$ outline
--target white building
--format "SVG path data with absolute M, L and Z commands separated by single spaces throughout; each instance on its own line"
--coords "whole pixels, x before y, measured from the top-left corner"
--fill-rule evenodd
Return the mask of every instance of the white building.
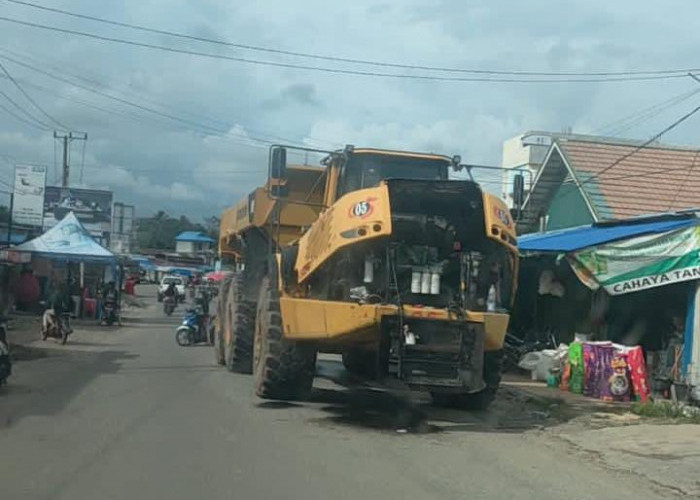
M 196 255 L 208 256 L 212 253 L 215 240 L 203 233 L 194 231 L 186 231 L 181 233 L 175 238 L 176 242 L 176 253 L 183 255 L 195 256 Z
M 502 168 L 506 169 L 503 174 L 501 195 L 511 208 L 513 204 L 512 190 L 515 173 L 520 173 L 524 175 L 525 193 L 527 195 L 538 171 L 544 160 L 554 138 L 567 135 L 566 134 L 537 131 L 529 131 L 504 141 L 502 149 Z

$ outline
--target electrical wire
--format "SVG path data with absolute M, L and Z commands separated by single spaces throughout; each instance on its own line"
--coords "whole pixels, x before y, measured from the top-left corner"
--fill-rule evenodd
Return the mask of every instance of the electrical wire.
M 50 127 L 43 125 L 40 121 L 38 125 L 35 121 L 28 120 L 18 115 L 10 109 L 0 103 L 0 109 L 4 110 L 8 114 L 18 120 L 32 127 L 45 132 L 50 130 Z M 4 92 L 0 91 L 0 95 L 4 96 L 9 102 L 19 109 L 23 111 L 27 114 L 17 103 L 7 96 Z
M 685 187 L 696 164 L 697 159 L 700 152 L 696 151 L 691 164 L 683 181 L 679 186 L 675 193 L 669 206 L 667 211 L 670 211 L 674 205 L 682 189 Z
M 202 124 L 164 112 L 155 109 L 147 106 L 124 99 L 96 89 L 91 88 L 56 75 L 5 55 L 0 55 L 0 59 L 10 60 L 14 63 L 32 70 L 51 78 L 88 91 L 112 100 L 146 112 L 155 115 L 177 122 L 188 125 L 191 128 L 219 135 L 235 137 L 239 139 L 244 139 L 269 145 L 274 144 L 274 142 L 253 136 L 242 134 L 238 134 L 230 130 L 225 131 L 205 124 Z
M 83 68 L 74 68 L 74 72 L 66 71 L 66 64 L 62 63 L 60 67 L 47 60 L 42 60 L 27 54 L 5 48 L 0 50 L 20 58 L 32 61 L 44 68 L 48 68 L 81 81 L 94 88 L 101 89 L 108 89 L 114 94 L 121 95 L 131 100 L 135 100 L 126 92 L 112 88 L 94 78 L 86 78 L 87 71 Z M 166 104 L 144 94 L 140 89 L 138 95 L 140 100 L 164 109 L 171 109 L 179 114 L 192 116 L 198 121 L 204 120 L 218 125 L 227 129 L 231 127 L 231 123 L 213 118 L 208 114 L 207 115 L 176 107 L 171 104 Z M 290 139 L 276 133 L 263 132 L 249 126 L 240 120 L 236 119 L 247 131 L 261 137 L 267 137 L 277 142 L 292 144 L 299 141 Z M 325 140 L 304 135 L 303 140 L 318 145 L 318 148 L 335 149 L 343 146 Z
M 389 73 L 324 67 L 239 57 L 192 50 L 183 49 L 130 40 L 52 26 L 0 16 L 0 21 L 8 22 L 33 28 L 89 38 L 97 40 L 173 53 L 265 66 L 292 69 L 296 69 L 333 74 L 408 80 L 455 82 L 527 83 L 581 83 L 642 81 L 663 80 L 686 77 L 688 71 L 695 72 L 699 69 L 684 69 L 682 73 L 668 72 L 661 74 L 608 76 L 552 78 L 542 79 L 504 77 L 461 77 Z
M 590 134 L 597 135 L 617 136 L 640 123 L 656 116 L 667 109 L 687 100 L 692 97 L 700 93 L 700 89 L 696 89 L 675 96 L 649 107 L 643 109 L 619 119 L 593 130 Z
M 0 61 L 0 68 L 7 77 L 17 88 L 24 96 L 35 108 L 52 122 L 66 130 L 70 129 L 54 118 L 41 107 L 23 88 L 14 78 L 3 64 Z
M 3 185 L 8 188 L 14 191 L 14 186 L 11 185 L 8 181 L 0 180 L 0 185 Z
M 631 151 L 619 158 L 599 172 L 580 183 L 579 186 L 581 186 L 591 182 L 612 169 L 620 163 L 648 146 L 670 131 L 675 128 L 695 114 L 700 110 L 700 105 L 678 119 L 648 140 L 636 147 Z
M 223 129 L 200 123 L 168 113 L 161 111 L 149 106 L 115 96 L 110 93 L 81 84 L 72 81 L 64 77 L 37 67 L 9 56 L 0 54 L 0 59 L 5 59 L 51 78 L 109 99 L 138 109 L 157 116 L 186 125 L 191 129 L 195 130 L 208 134 L 215 134 L 224 137 L 238 139 L 237 144 L 248 147 L 265 149 L 270 145 L 279 143 L 281 139 L 285 144 L 294 145 L 298 142 L 277 136 L 273 136 L 276 140 L 267 139 L 259 136 L 250 134 L 237 132 L 229 128 Z M 94 105 L 87 104 L 85 105 L 95 107 Z M 70 100 L 76 100 L 73 98 L 66 98 Z M 105 84 L 101 86 L 109 88 Z M 250 142 L 239 142 L 242 140 Z M 266 145 L 262 148 L 260 144 Z
M 529 76 L 614 76 L 645 75 L 677 73 L 685 73 L 696 70 L 683 69 L 618 71 L 583 72 L 546 72 L 511 70 L 488 70 L 394 63 L 388 62 L 325 55 L 266 47 L 180 33 L 174 31 L 154 28 L 135 24 L 122 22 L 46 6 L 19 0 L 4 0 L 7 2 L 72 17 L 159 35 L 247 50 L 333 62 L 337 62 L 390 68 L 439 72 L 494 75 Z
M 637 153 L 648 146 L 667 133 L 675 128 L 695 114 L 700 110 L 700 105 L 682 116 L 648 140 L 637 146 L 629 152 L 623 155 L 597 173 L 580 182 L 574 179 L 572 183 L 577 187 L 555 198 L 559 201 L 575 193 L 579 193 L 583 186 L 601 177 L 623 161 Z M 687 170 L 688 167 L 665 169 L 659 169 L 653 173 L 665 174 L 673 170 Z M 638 178 L 644 176 L 641 174 L 635 174 L 612 179 Z M 625 186 L 629 186 L 629 182 L 625 182 L 617 185 Z M 537 185 L 537 182 L 530 191 L 531 194 Z M 606 177 L 606 184 L 611 180 Z M 557 184 L 561 185 L 562 181 Z

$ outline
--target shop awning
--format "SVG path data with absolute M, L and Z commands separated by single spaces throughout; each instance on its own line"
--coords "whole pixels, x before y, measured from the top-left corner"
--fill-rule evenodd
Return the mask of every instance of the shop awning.
M 522 236 L 518 239 L 518 249 L 523 252 L 543 252 L 564 253 L 576 251 L 585 248 L 595 246 L 648 234 L 661 233 L 693 226 L 700 224 L 700 219 L 693 217 L 676 218 L 662 220 L 657 219 L 645 221 L 627 221 L 623 223 L 600 223 L 544 233 L 535 233 Z
M 14 248 L 16 251 L 29 253 L 47 258 L 75 262 L 110 263 L 115 262 L 115 255 L 94 240 L 71 211 L 56 225 L 38 237 Z

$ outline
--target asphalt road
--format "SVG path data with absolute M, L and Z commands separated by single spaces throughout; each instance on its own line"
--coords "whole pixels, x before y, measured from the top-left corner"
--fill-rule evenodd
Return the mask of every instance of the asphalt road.
M 210 347 L 178 348 L 173 334 L 175 319 L 166 319 L 153 302 L 147 309 L 131 313 L 124 328 L 81 328 L 64 348 L 50 341 L 28 352 L 41 358 L 18 362 L 9 386 L 0 390 L 0 498 L 5 499 L 314 499 L 524 499 L 601 498 L 632 499 L 659 498 L 668 492 L 656 490 L 653 484 L 634 474 L 604 469 L 594 458 L 539 430 L 532 418 L 519 415 L 507 401 L 500 401 L 490 413 L 478 414 L 434 410 L 422 403 L 408 404 L 396 396 L 375 391 L 346 388 L 324 379 L 319 379 L 311 401 L 292 405 L 261 401 L 254 396 L 250 377 L 232 374 L 215 365 Z M 322 373 L 339 373 L 332 361 L 324 361 Z

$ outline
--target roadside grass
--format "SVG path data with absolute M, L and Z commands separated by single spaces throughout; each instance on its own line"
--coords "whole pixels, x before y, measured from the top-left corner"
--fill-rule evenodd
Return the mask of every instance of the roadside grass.
M 700 409 L 695 407 L 667 401 L 661 401 L 655 402 L 650 401 L 642 403 L 635 403 L 631 409 L 632 413 L 645 418 L 666 420 L 675 423 L 687 423 L 700 424 Z

